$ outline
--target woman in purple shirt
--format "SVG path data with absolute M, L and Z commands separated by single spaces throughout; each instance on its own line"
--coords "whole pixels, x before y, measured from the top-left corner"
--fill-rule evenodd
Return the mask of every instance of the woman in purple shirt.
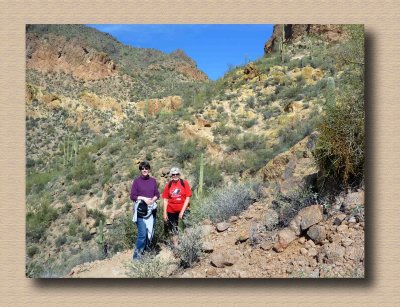
M 143 200 L 148 206 L 153 206 L 160 196 L 155 178 L 150 176 L 150 164 L 146 161 L 144 161 L 139 164 L 139 169 L 141 173 L 133 182 L 130 197 L 135 203 L 139 200 Z M 136 217 L 136 221 L 135 221 L 138 228 L 138 234 L 133 255 L 133 260 L 138 260 L 150 242 L 151 236 L 149 239 L 148 232 L 152 233 L 152 229 L 154 229 L 155 218 L 156 214 L 152 214 L 147 218 L 139 217 L 134 213 L 134 217 Z M 152 227 L 151 231 L 149 231 L 149 227 Z

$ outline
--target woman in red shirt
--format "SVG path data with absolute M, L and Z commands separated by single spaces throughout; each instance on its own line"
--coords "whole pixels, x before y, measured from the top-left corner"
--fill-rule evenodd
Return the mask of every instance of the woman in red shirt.
M 176 232 L 177 230 L 179 220 L 182 220 L 185 212 L 188 208 L 189 203 L 192 192 L 188 182 L 185 180 L 180 179 L 180 170 L 176 167 L 172 167 L 169 174 L 172 180 L 167 183 L 162 194 L 162 198 L 164 199 L 163 216 L 164 220 L 167 224 L 168 228 L 170 232 Z M 175 235 L 173 238 L 173 242 L 176 247 L 177 244 L 177 239 Z

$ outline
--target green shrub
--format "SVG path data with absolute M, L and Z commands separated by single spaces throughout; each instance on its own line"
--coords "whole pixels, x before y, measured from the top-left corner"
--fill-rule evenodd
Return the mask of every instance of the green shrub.
M 137 228 L 132 220 L 132 213 L 130 212 L 126 214 L 115 219 L 112 226 L 106 236 L 106 239 L 109 245 L 109 252 L 112 254 L 128 249 L 132 249 L 137 235 Z M 158 221 L 156 224 L 163 224 Z
M 198 152 L 196 144 L 194 141 L 188 141 L 181 143 L 175 144 L 175 160 L 180 163 L 182 164 L 184 161 L 191 160 L 197 153 Z
M 260 149 L 253 151 L 249 151 L 246 156 L 246 161 L 244 165 L 246 170 L 247 168 L 250 172 L 250 174 L 254 174 L 256 172 L 268 163 L 268 161 L 274 157 L 274 153 L 269 149 Z
M 349 40 L 341 43 L 332 49 L 331 55 L 336 61 L 336 65 L 347 72 L 339 78 L 338 91 L 335 105 L 327 104 L 327 109 L 319 127 L 320 135 L 318 139 L 314 153 L 317 163 L 321 171 L 321 175 L 320 180 L 322 184 L 326 181 L 344 185 L 357 185 L 361 183 L 364 177 L 364 164 L 365 160 L 364 151 L 365 126 L 364 95 L 364 29 L 362 25 L 349 25 L 344 27 L 349 36 Z
M 40 250 L 38 245 L 37 244 L 34 244 L 30 245 L 27 249 L 27 255 L 32 258 L 35 254 L 36 255 L 39 251 Z
M 91 240 L 92 238 L 91 234 L 90 233 L 87 229 L 84 229 L 81 235 L 82 242 L 83 241 L 85 242 Z
M 46 172 L 33 172 L 28 174 L 26 180 L 26 194 L 29 195 L 34 188 L 35 192 L 39 192 L 43 190 L 48 183 L 49 182 L 53 179 L 60 175 L 60 171 L 50 171 Z
M 243 123 L 243 126 L 247 129 L 249 129 L 250 128 L 256 124 L 257 124 L 257 119 L 254 118 L 254 119 L 245 120 Z
M 96 222 L 94 226 L 98 226 L 100 224 L 100 220 L 104 221 L 102 222 L 104 223 L 106 219 L 105 215 L 100 211 L 97 209 L 88 209 L 87 211 L 87 215 L 88 217 L 92 217 Z
M 71 223 L 70 223 L 68 227 L 68 234 L 73 237 L 75 237 L 77 233 L 78 227 L 78 225 L 76 221 L 75 221 Z
M 287 195 L 279 194 L 277 196 L 272 202 L 272 209 L 277 212 L 279 221 L 278 226 L 282 228 L 288 226 L 290 222 L 297 214 L 302 208 L 318 203 L 318 195 L 312 192 L 311 188 L 301 188 L 293 191 Z
M 261 149 L 265 147 L 265 139 L 261 136 L 254 134 L 250 133 L 246 133 L 238 137 L 236 136 L 232 136 L 228 138 L 224 143 L 228 146 L 227 151 L 230 152 L 246 149 L 250 149 L 254 150 Z
M 222 135 L 226 136 L 232 134 L 236 134 L 240 132 L 240 129 L 236 127 L 230 127 L 223 123 L 221 123 L 217 126 L 212 128 L 212 131 L 215 137 L 217 135 Z
M 362 95 L 357 96 L 347 93 L 337 98 L 339 104 L 328 109 L 324 118 L 319 128 L 320 133 L 314 153 L 317 162 L 322 172 L 323 178 L 341 182 L 346 185 L 352 181 L 359 182 L 364 178 L 364 163 L 365 159 L 364 152 L 364 140 L 365 136 L 364 125 L 364 103 Z
M 47 229 L 50 225 L 52 221 L 56 220 L 58 216 L 57 210 L 51 207 L 49 203 L 45 202 L 46 203 L 39 203 L 35 211 L 28 212 L 26 215 L 26 233 L 28 240 L 37 241 L 42 237 Z
M 63 235 L 60 235 L 60 236 L 56 238 L 55 243 L 57 247 L 61 247 L 63 245 L 67 242 L 67 238 Z
M 71 210 L 72 206 L 68 201 L 62 208 L 61 211 L 62 214 L 66 214 L 67 213 Z
M 186 227 L 185 231 L 179 233 L 178 237 L 179 243 L 177 250 L 177 254 L 181 260 L 181 265 L 185 268 L 191 267 L 195 263 L 197 262 L 202 253 L 202 231 L 200 226 L 187 228 Z
M 240 214 L 243 211 L 259 197 L 259 192 L 260 184 L 253 182 L 231 184 L 230 186 L 216 189 L 209 195 L 203 199 L 193 208 L 191 217 L 192 221 L 201 220 L 205 218 L 208 218 L 214 222 L 219 222 L 227 220 L 232 216 Z
M 139 259 L 141 260 L 126 264 L 127 271 L 127 275 L 132 278 L 158 278 L 167 277 L 168 269 L 171 264 L 163 259 L 159 257 L 146 253 Z

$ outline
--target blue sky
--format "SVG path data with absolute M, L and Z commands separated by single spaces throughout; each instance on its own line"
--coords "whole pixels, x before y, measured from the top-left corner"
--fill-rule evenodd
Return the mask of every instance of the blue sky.
M 164 24 L 150 24 L 120 25 L 105 24 L 101 25 L 87 25 L 110 34 L 122 43 L 135 47 L 146 48 L 153 48 L 168 53 L 172 52 L 177 49 L 181 49 L 197 63 L 198 68 L 207 74 L 210 79 L 215 80 L 223 76 L 229 66 L 243 65 L 247 59 L 247 61 L 255 60 L 263 56 L 263 49 L 265 42 L 272 36 L 273 25 L 263 24 L 237 24 L 233 25 L 215 24 L 190 25 Z

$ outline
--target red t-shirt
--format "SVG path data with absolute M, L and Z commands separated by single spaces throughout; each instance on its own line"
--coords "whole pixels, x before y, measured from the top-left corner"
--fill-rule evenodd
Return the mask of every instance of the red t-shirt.
M 184 179 L 184 187 L 179 180 L 175 181 L 173 179 L 170 188 L 169 185 L 169 181 L 166 185 L 162 194 L 162 198 L 168 199 L 167 212 L 172 213 L 176 213 L 180 212 L 187 197 L 191 197 L 192 193 L 191 189 L 187 181 Z

